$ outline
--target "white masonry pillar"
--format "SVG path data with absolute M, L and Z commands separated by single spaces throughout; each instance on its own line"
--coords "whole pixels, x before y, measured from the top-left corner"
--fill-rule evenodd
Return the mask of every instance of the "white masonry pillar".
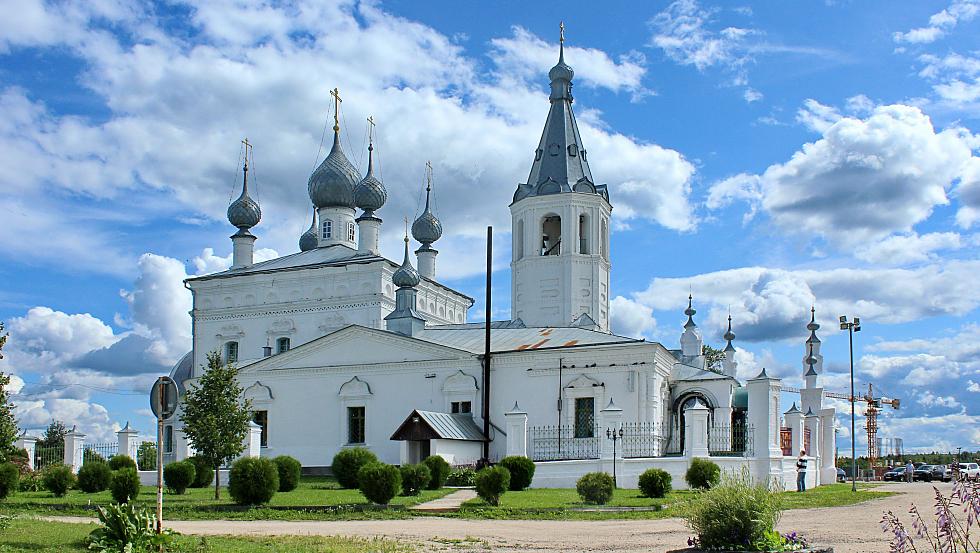
M 821 456 L 821 452 L 819 446 L 821 438 L 820 417 L 811 410 L 804 415 L 804 427 L 809 430 L 810 437 L 809 448 L 806 452 L 807 457 L 810 458 L 807 469 L 807 486 L 814 486 L 819 485 L 819 479 Z
M 262 427 L 253 421 L 249 421 L 249 425 L 248 432 L 245 439 L 245 448 L 241 457 L 250 457 L 257 458 L 261 456 L 261 435 Z
M 505 413 L 507 433 L 507 442 L 506 456 L 518 456 L 529 457 L 527 449 L 527 430 L 528 414 L 521 409 L 516 401 L 511 411 Z
M 821 438 L 820 449 L 822 456 L 820 467 L 820 481 L 821 485 L 835 483 L 837 478 L 836 465 L 837 450 L 836 445 L 835 420 L 836 411 L 832 408 L 821 409 L 819 413 L 821 430 Z
M 781 386 L 780 379 L 769 377 L 764 368 L 758 376 L 747 381 L 748 399 L 747 420 L 753 427 L 753 454 L 753 477 L 759 481 L 781 481 L 784 486 L 788 484 L 783 474 L 782 465 L 783 457 L 779 442 L 779 399 Z
M 685 456 L 692 457 L 709 457 L 708 431 L 709 416 L 712 411 L 698 400 L 694 405 L 688 408 L 684 412 L 685 424 Z
M 138 432 L 130 427 L 128 420 L 125 427 L 117 432 L 118 446 L 117 453 L 121 455 L 125 455 L 136 461 L 138 456 Z
M 83 463 L 84 455 L 84 449 L 85 435 L 79 432 L 73 427 L 71 431 L 66 434 L 64 440 L 64 464 L 69 467 L 73 473 L 77 473 Z
M 611 432 L 618 432 L 622 426 L 623 410 L 614 404 L 613 400 L 611 397 L 608 405 L 600 411 L 598 434 L 598 439 L 602 442 L 601 452 L 602 459 L 613 459 L 614 455 L 614 445 L 613 440 L 607 438 L 606 433 L 607 429 Z M 617 442 L 615 453 L 616 457 L 622 457 L 621 449 Z
M 792 442 L 790 456 L 798 456 L 803 447 L 803 434 L 804 430 L 803 421 L 803 414 L 794 403 L 790 409 L 784 415 L 785 426 L 790 429 L 792 437 Z
M 25 435 L 20 436 L 15 442 L 15 447 L 26 450 L 28 457 L 28 466 L 31 470 L 35 470 L 36 456 L 36 444 L 37 438 L 32 437 Z

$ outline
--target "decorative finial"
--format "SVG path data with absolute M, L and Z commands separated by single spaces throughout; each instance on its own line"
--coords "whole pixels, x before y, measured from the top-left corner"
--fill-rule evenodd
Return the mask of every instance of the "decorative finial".
M 335 108 L 334 121 L 335 123 L 333 129 L 336 134 L 340 130 L 339 123 L 339 107 L 343 100 L 342 99 L 339 92 L 339 89 L 335 87 L 329 94 L 334 97 L 335 102 Z
M 426 172 L 427 184 L 426 188 L 427 194 L 427 205 L 428 203 L 428 194 L 431 190 L 432 177 L 433 171 L 433 167 L 430 161 L 426 161 Z
M 406 243 L 406 245 L 409 241 L 408 232 L 408 218 L 404 217 L 405 232 L 404 236 L 404 240 Z
M 242 141 L 244 148 L 244 171 L 248 171 L 248 160 L 249 156 L 252 146 L 248 140 L 246 136 Z
M 565 27 L 563 21 L 561 21 L 560 24 L 560 44 L 563 44 L 564 40 L 564 31 Z
M 374 121 L 373 116 L 368 116 L 367 120 L 369 124 L 369 150 L 373 150 L 373 132 L 375 125 Z

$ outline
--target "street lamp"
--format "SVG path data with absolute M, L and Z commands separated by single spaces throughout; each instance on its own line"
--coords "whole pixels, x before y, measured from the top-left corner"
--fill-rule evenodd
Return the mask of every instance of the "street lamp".
M 607 427 L 606 434 L 607 439 L 611 439 L 613 443 L 613 476 L 614 488 L 617 487 L 616 456 L 617 458 L 616 449 L 616 444 L 619 439 L 622 439 L 624 432 L 622 427 L 619 428 L 618 432 Z
M 854 317 L 853 322 L 848 322 L 847 316 L 840 316 L 840 328 L 849 332 L 850 373 L 851 428 L 852 456 L 852 469 L 851 473 L 852 487 L 852 492 L 856 492 L 856 451 L 855 428 L 855 405 L 854 372 L 853 339 L 853 333 L 861 331 L 860 318 Z

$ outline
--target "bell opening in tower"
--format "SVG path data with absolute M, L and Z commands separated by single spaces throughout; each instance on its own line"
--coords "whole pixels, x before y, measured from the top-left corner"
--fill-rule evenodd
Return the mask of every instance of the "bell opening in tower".
M 556 215 L 549 215 L 544 218 L 542 224 L 542 242 L 541 255 L 546 256 L 559 255 L 561 243 L 561 217 Z

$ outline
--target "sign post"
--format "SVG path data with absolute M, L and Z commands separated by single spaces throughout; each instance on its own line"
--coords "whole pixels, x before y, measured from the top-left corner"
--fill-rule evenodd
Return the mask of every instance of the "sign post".
M 164 420 L 172 417 L 176 410 L 177 406 L 178 393 L 175 382 L 171 378 L 164 376 L 157 379 L 152 388 L 150 396 L 151 410 L 157 418 L 157 488 L 156 515 L 156 530 L 159 535 L 163 529 L 163 518 L 162 514 L 163 494 L 163 436 Z

